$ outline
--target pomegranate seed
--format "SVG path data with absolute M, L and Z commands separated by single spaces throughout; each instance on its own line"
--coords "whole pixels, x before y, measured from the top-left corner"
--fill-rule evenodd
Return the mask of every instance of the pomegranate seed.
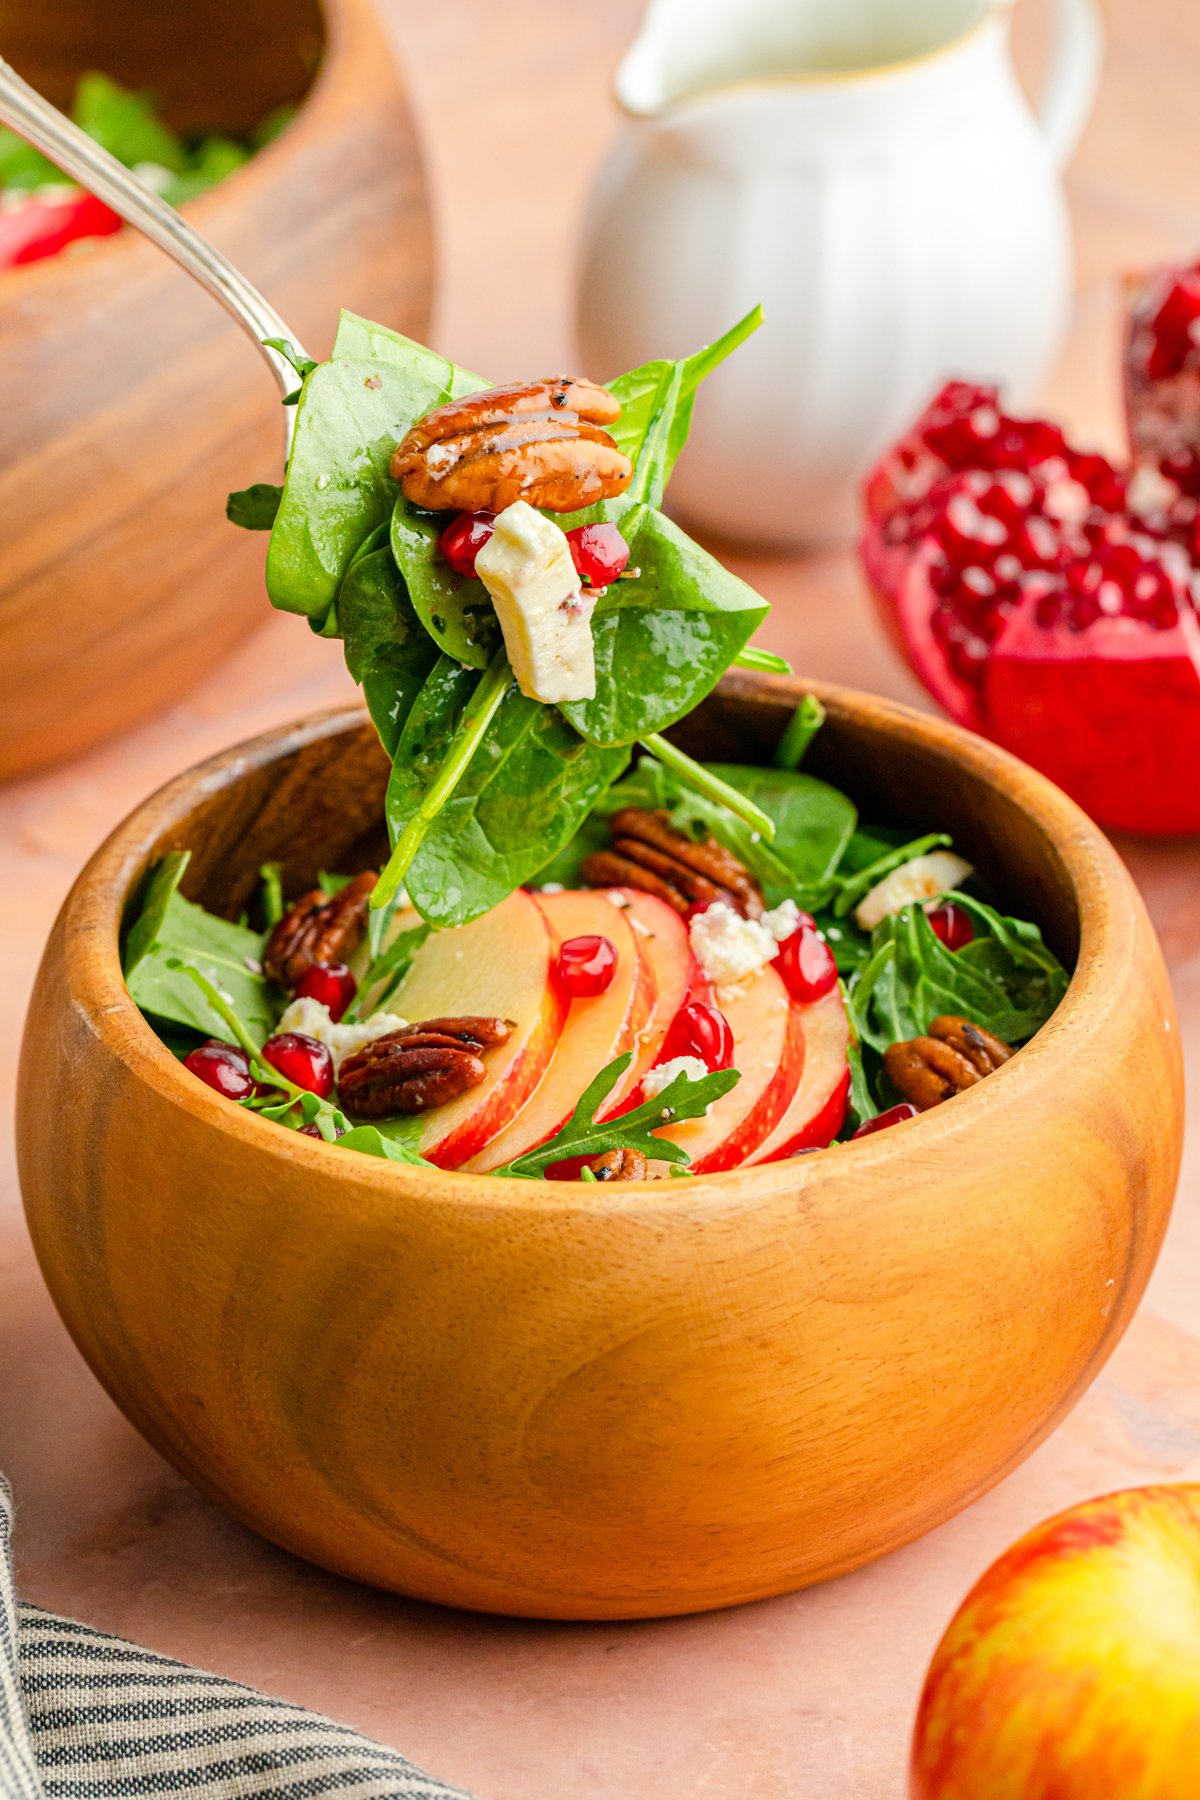
M 296 1086 L 316 1094 L 321 1098 L 328 1097 L 334 1086 L 334 1067 L 331 1052 L 326 1045 L 306 1034 L 295 1032 L 284 1032 L 271 1037 L 263 1047 L 263 1060 L 275 1068 Z
M 316 963 L 305 973 L 295 991 L 296 997 L 311 999 L 326 1006 L 332 1021 L 337 1022 L 341 1020 L 357 993 L 357 983 L 349 968 L 343 962 Z
M 934 933 L 948 950 L 956 952 L 972 942 L 974 937 L 974 929 L 970 916 L 965 909 L 951 902 L 947 902 L 926 910 L 926 916 Z
M 680 1008 L 668 1029 L 658 1060 L 660 1064 L 685 1056 L 692 1056 L 703 1062 L 710 1072 L 734 1067 L 735 1050 L 733 1033 L 724 1015 L 714 1007 L 702 1002 L 688 1002 Z
M 184 1060 L 184 1066 L 194 1075 L 217 1092 L 230 1099 L 239 1100 L 250 1094 L 254 1088 L 247 1057 L 239 1047 L 211 1039 L 190 1052 Z
M 836 962 L 828 945 L 811 924 L 802 926 L 782 943 L 774 965 L 793 999 L 802 1004 L 808 1004 L 828 993 L 836 984 L 838 977 Z
M 1196 358 L 1200 341 L 1200 282 L 1193 273 L 1178 278 L 1171 286 L 1150 325 L 1151 345 L 1145 372 L 1151 380 L 1162 380 L 1182 372 Z
M 864 1123 L 852 1135 L 853 1139 L 862 1138 L 888 1128 L 905 1120 L 917 1116 L 918 1109 L 910 1103 L 902 1102 Z
M 594 997 L 604 993 L 613 981 L 617 966 L 617 952 L 611 940 L 599 934 L 587 934 L 564 941 L 559 947 L 555 969 L 555 978 L 560 991 L 572 998 Z
M 298 1134 L 317 1139 L 322 1139 L 322 1134 L 315 1122 L 298 1127 Z M 344 1136 L 345 1132 L 343 1128 L 335 1125 L 334 1130 L 335 1139 Z
M 474 577 L 476 557 L 493 534 L 495 514 L 489 511 L 462 512 L 441 535 L 440 546 L 445 559 L 458 575 Z
M 566 533 L 576 571 L 585 584 L 594 588 L 602 588 L 618 579 L 628 565 L 630 554 L 629 547 L 616 525 L 609 522 L 599 522 L 573 528 Z

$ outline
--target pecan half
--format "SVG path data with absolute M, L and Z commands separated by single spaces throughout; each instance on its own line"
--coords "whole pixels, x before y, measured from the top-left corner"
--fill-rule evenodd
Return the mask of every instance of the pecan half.
M 693 906 L 722 901 L 748 917 L 757 918 L 764 909 L 763 893 L 756 879 L 733 853 L 711 839 L 696 842 L 673 827 L 666 812 L 624 807 L 609 821 L 614 840 L 610 850 L 591 853 L 582 864 L 584 880 L 593 887 L 630 886 L 656 895 L 684 915 Z
M 549 511 L 570 512 L 622 493 L 632 480 L 633 465 L 603 427 L 619 418 L 621 404 L 607 391 L 581 378 L 561 377 L 495 388 L 450 402 L 425 416 L 410 429 L 392 456 L 391 472 L 409 501 L 428 510 L 501 511 L 519 499 Z
M 644 1153 L 635 1149 L 626 1147 L 609 1151 L 591 1159 L 585 1164 L 593 1173 L 597 1181 L 620 1181 L 643 1180 L 648 1178 L 648 1163 Z
M 369 897 L 379 878 L 374 871 L 365 871 L 356 876 L 336 894 L 328 897 L 319 887 L 305 894 L 285 913 L 273 930 L 263 953 L 263 968 L 268 978 L 289 991 L 294 989 L 314 964 L 346 960 L 363 938 L 366 928 Z
M 512 1033 L 506 1020 L 489 1017 L 447 1017 L 428 1020 L 376 1038 L 342 1061 L 339 1076 L 339 1098 L 346 1109 L 364 1118 L 419 1114 L 443 1105 L 485 1080 L 487 1071 L 480 1052 L 503 1044 Z
M 945 1015 L 933 1020 L 928 1035 L 890 1045 L 884 1055 L 884 1068 L 895 1089 L 920 1110 L 927 1110 L 978 1082 L 1011 1058 L 1013 1050 L 996 1037 L 961 1016 Z

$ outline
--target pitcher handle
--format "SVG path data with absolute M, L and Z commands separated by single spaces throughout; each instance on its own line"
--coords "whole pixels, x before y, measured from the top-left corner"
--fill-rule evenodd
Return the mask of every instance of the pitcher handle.
M 1070 160 L 1090 113 L 1098 85 L 1104 57 L 1105 31 L 1099 0 L 1054 0 L 1054 28 L 1050 63 L 1038 110 L 1039 119 L 1052 159 L 1060 169 Z

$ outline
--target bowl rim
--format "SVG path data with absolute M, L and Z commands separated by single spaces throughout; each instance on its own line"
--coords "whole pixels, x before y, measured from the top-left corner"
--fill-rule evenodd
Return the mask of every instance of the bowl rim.
M 221 206 L 221 196 L 248 194 L 274 176 L 286 146 L 301 151 L 309 138 L 323 130 L 325 115 L 334 108 L 348 72 L 356 64 L 371 18 L 368 0 L 317 0 L 324 27 L 321 56 L 288 124 L 239 167 L 177 210 L 207 236 L 209 215 Z M 20 284 L 20 299 L 30 296 L 38 282 L 65 279 L 68 274 L 86 278 L 119 256 L 148 252 L 157 259 L 164 254 L 134 227 L 125 225 L 121 230 L 104 237 L 85 240 L 88 249 L 82 254 L 55 255 L 6 270 L 0 296 L 15 281 Z M 388 45 L 388 51 L 402 81 L 396 53 Z
M 462 1179 L 469 1176 L 471 1200 L 486 1208 L 674 1215 L 685 1198 L 689 1211 L 725 1209 L 816 1189 L 851 1156 L 855 1171 L 908 1158 L 913 1148 L 932 1155 L 998 1104 L 1013 1104 L 1076 1064 L 1088 1067 L 1090 1038 L 1103 1031 L 1117 991 L 1092 980 L 1106 960 L 1125 959 L 1143 913 L 1132 879 L 1104 834 L 1061 790 L 1009 753 L 962 728 L 911 707 L 854 689 L 795 677 L 736 672 L 722 683 L 721 693 L 741 699 L 776 699 L 791 705 L 814 693 L 834 716 L 870 711 L 872 724 L 949 757 L 992 785 L 1018 787 L 1012 800 L 1040 827 L 1062 862 L 1079 915 L 1080 948 L 1066 994 L 1045 1026 L 984 1084 L 886 1131 L 837 1146 L 837 1159 L 805 1156 L 684 1179 L 606 1184 L 555 1183 L 393 1163 L 355 1151 L 345 1177 L 423 1202 L 463 1205 Z M 316 742 L 370 725 L 366 709 L 353 702 L 282 723 L 192 765 L 152 792 L 117 825 L 81 870 L 59 914 L 68 992 L 92 1031 L 132 1078 L 236 1140 L 247 1151 L 314 1176 L 332 1177 L 329 1147 L 230 1104 L 191 1077 L 155 1033 L 126 989 L 120 965 L 120 926 L 130 897 L 149 864 L 151 845 L 189 814 L 198 796 L 236 783 L 245 773 Z

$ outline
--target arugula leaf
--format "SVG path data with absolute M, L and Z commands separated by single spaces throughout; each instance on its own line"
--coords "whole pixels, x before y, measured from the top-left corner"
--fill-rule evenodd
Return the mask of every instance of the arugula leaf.
M 256 483 L 245 489 L 229 492 L 226 503 L 226 518 L 240 528 L 253 531 L 272 530 L 284 491 L 278 484 Z
M 592 618 L 598 691 L 593 699 L 565 703 L 559 709 L 584 738 L 603 747 L 634 743 L 648 734 L 661 732 L 691 711 L 711 690 L 769 612 L 766 602 L 661 514 L 647 508 L 634 517 L 627 536 L 640 577 L 611 585 Z
M 411 902 L 436 927 L 463 923 L 490 909 L 555 856 L 629 760 L 627 749 L 600 749 L 582 740 L 553 708 L 527 699 L 510 683 L 479 746 L 428 829 L 404 877 Z M 489 679 L 442 657 L 411 710 L 397 749 L 387 796 L 387 816 L 393 843 L 399 839 L 444 766 L 446 753 L 470 707 L 477 687 Z
M 383 746 L 393 757 L 411 709 L 438 659 L 438 650 L 419 620 L 387 545 L 360 555 L 350 565 L 337 593 L 336 613 L 350 675 L 360 685 Z
M 703 1116 L 709 1106 L 740 1081 L 740 1071 L 730 1069 L 712 1072 L 697 1080 L 681 1071 L 659 1095 L 621 1116 L 597 1123 L 596 1115 L 632 1061 L 632 1052 L 627 1052 L 607 1064 L 587 1087 L 566 1124 L 547 1142 L 491 1173 L 533 1179 L 544 1177 L 547 1168 L 564 1161 L 589 1158 L 615 1148 L 638 1149 L 649 1158 L 684 1164 L 691 1160 L 683 1148 L 651 1134 L 665 1125 Z
M 434 644 L 447 655 L 472 668 L 485 669 L 502 641 L 501 626 L 488 592 L 480 579 L 458 575 L 439 552 L 439 539 L 446 528 L 447 515 L 433 515 L 412 510 L 402 496 L 397 501 L 391 520 L 391 550 L 405 583 L 411 603 Z
M 262 911 L 266 933 L 270 933 L 283 916 L 285 911 L 281 878 L 281 865 L 277 862 L 269 862 L 261 866 L 259 873 L 262 886 Z
M 433 353 L 397 340 L 404 349 L 403 361 L 339 357 L 320 365 L 305 379 L 297 408 L 296 429 L 279 511 L 267 559 L 267 590 L 274 606 L 324 622 L 352 558 L 369 534 L 390 517 L 399 487 L 390 474 L 391 454 L 412 423 L 446 398 L 447 362 Z M 455 370 L 449 384 L 457 391 L 470 391 L 475 379 Z
M 959 951 L 949 951 L 934 932 L 922 905 L 911 905 L 881 921 L 872 934 L 870 958 L 848 984 L 848 1014 L 863 1044 L 882 1054 L 890 1044 L 925 1034 L 935 1016 L 957 1013 L 1014 1046 L 1026 1042 L 1049 1018 L 1066 993 L 1068 976 L 1033 924 L 1004 917 L 980 901 L 956 893 L 955 902 L 971 914 L 975 939 Z
M 358 995 L 346 1012 L 346 1020 L 351 1022 L 363 1016 L 365 1000 L 370 997 L 370 1008 L 365 1008 L 368 1016 L 385 1009 L 410 967 L 417 952 L 428 937 L 431 928 L 428 923 L 423 923 L 397 935 L 374 955 L 360 983 Z M 386 919 L 390 913 L 386 910 L 370 915 L 370 926 L 378 919 Z
M 168 868 L 152 877 L 139 918 L 131 925 L 126 942 L 125 980 L 131 996 L 142 1010 L 209 1036 L 223 1036 L 224 1020 L 179 965 L 190 964 L 219 991 L 245 1020 L 251 1036 L 259 1046 L 273 1032 L 278 1012 L 260 965 L 265 935 L 216 916 L 184 898 L 177 890 L 183 867 L 166 858 Z

